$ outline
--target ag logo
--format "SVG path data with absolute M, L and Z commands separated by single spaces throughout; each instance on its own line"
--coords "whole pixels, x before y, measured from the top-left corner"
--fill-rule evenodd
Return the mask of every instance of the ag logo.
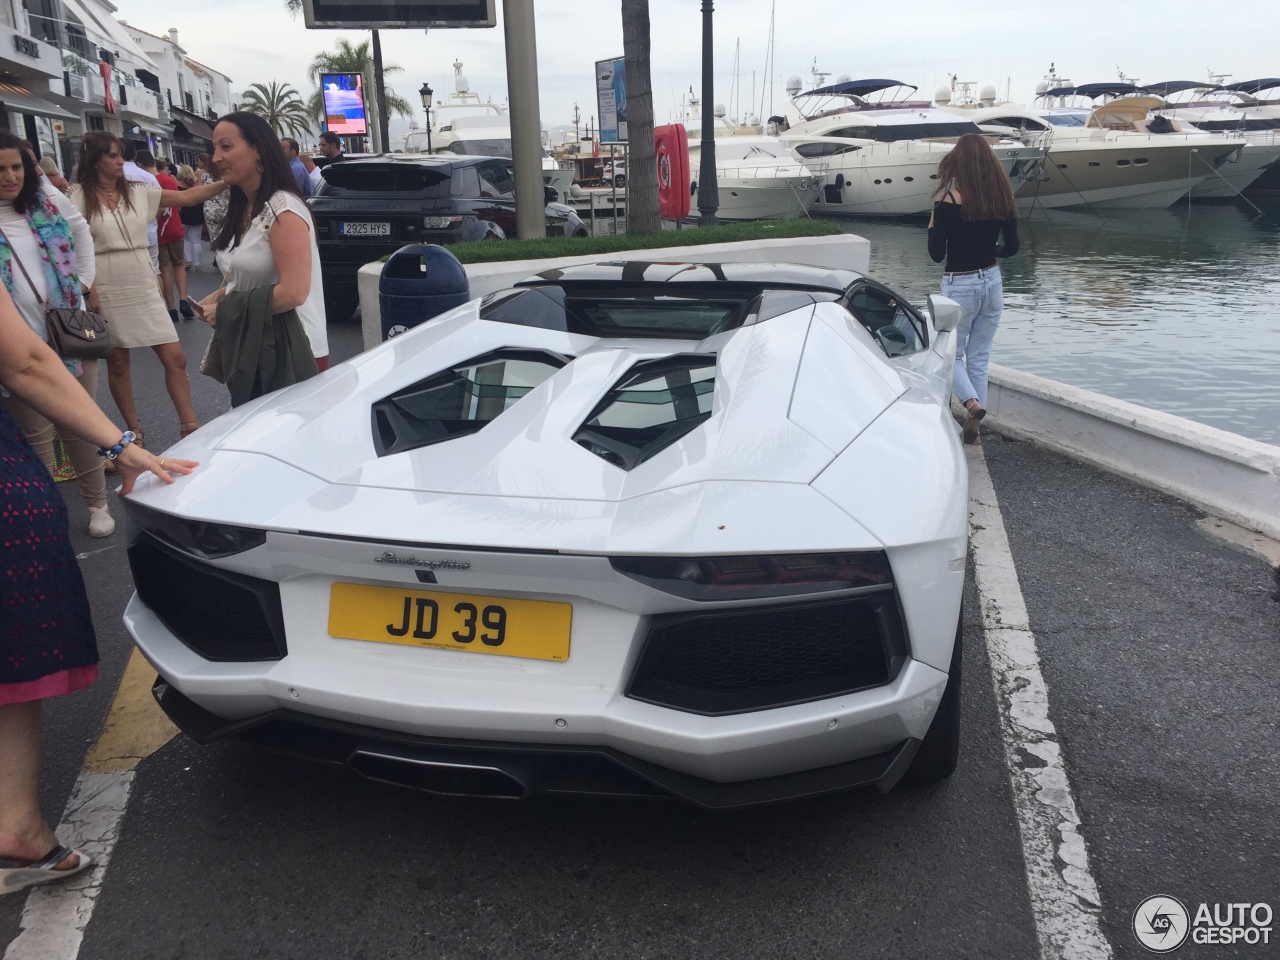
M 1189 933 L 1190 917 L 1184 905 L 1177 899 L 1169 896 L 1159 895 L 1150 897 L 1139 904 L 1133 916 L 1133 931 L 1139 943 L 1148 950 L 1155 953 L 1169 953 L 1180 947 L 1187 939 Z

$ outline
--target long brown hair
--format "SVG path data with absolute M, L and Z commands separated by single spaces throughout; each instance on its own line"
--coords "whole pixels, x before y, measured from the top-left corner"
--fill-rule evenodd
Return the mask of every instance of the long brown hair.
M 954 186 L 960 194 L 963 219 L 972 221 L 1016 219 L 1018 213 L 1010 179 L 1001 166 L 987 140 L 977 134 L 969 133 L 961 136 L 953 149 L 942 158 L 937 167 L 939 185 L 933 197 L 940 197 Z
M 84 134 L 75 180 L 83 191 L 85 208 L 84 213 L 86 220 L 91 220 L 102 212 L 97 195 L 97 166 L 100 159 L 108 154 L 113 146 L 118 146 L 123 154 L 124 146 L 123 141 L 107 131 L 89 131 Z M 122 201 L 129 210 L 133 210 L 130 194 L 130 184 L 122 173 L 116 185 L 120 193 Z
M 212 157 L 208 154 L 199 154 L 197 157 L 197 163 L 203 168 L 203 172 L 209 175 L 211 179 L 216 181 L 221 179 L 221 174 L 214 163 Z
M 247 196 L 239 186 L 234 186 L 229 190 L 228 212 L 221 231 L 213 240 L 211 249 L 218 251 L 225 250 L 242 240 L 248 222 L 259 215 L 267 202 L 276 192 L 285 191 L 301 198 L 301 193 L 278 138 L 265 120 L 255 114 L 246 112 L 234 112 L 220 118 L 217 123 L 229 122 L 235 125 L 246 142 L 258 151 L 261 174 L 260 184 L 251 209 Z

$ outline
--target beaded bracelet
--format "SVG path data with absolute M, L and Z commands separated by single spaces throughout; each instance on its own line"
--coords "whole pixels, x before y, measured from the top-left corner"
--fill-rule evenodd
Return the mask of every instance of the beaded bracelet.
M 109 460 L 115 460 L 122 453 L 123 449 L 136 439 L 136 435 L 130 431 L 125 431 L 122 436 L 120 442 L 109 448 L 98 448 L 97 455 Z

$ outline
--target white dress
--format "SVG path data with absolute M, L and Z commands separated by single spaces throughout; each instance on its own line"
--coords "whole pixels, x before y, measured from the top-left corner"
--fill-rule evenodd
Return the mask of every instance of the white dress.
M 268 200 L 259 216 L 253 219 L 240 242 L 234 246 L 217 253 L 217 264 L 223 274 L 226 292 L 242 291 L 278 283 L 279 277 L 269 239 L 269 232 L 277 217 L 287 211 L 298 215 L 308 227 L 312 262 L 310 292 L 305 302 L 296 309 L 315 358 L 328 357 L 327 328 L 320 258 L 310 211 L 302 199 L 286 191 L 278 191 Z

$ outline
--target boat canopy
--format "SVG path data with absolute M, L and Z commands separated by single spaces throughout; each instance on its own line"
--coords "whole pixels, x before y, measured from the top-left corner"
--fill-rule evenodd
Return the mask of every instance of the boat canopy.
M 1092 99 L 1105 96 L 1122 97 L 1138 94 L 1141 90 L 1135 85 L 1130 83 L 1116 82 L 1103 82 L 1078 85 L 1075 89 L 1074 94 Z
M 1112 129 L 1134 129 L 1136 124 L 1146 120 L 1148 112 L 1163 107 L 1163 100 L 1153 97 L 1129 96 L 1110 101 L 1092 110 L 1086 125 L 1090 127 L 1102 127 Z
M 1280 88 L 1280 78 L 1263 78 L 1224 85 L 1221 89 L 1255 95 L 1264 90 Z
M 1181 81 L 1167 81 L 1153 84 L 1145 85 L 1140 88 L 1141 92 L 1164 97 L 1189 90 L 1199 90 L 1208 91 L 1218 89 L 1218 85 L 1202 81 L 1194 81 L 1185 80 Z
M 806 96 L 838 95 L 862 97 L 887 89 L 898 87 L 908 88 L 914 92 L 918 87 L 903 82 L 889 79 L 865 79 L 847 81 L 818 88 L 801 95 Z

